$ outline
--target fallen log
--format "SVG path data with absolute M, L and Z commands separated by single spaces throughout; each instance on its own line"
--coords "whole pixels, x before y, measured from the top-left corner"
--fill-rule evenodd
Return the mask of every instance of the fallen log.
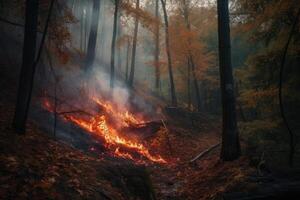
M 213 150 L 219 146 L 220 146 L 221 143 L 218 143 L 205 150 L 199 154 L 191 160 L 190 159 L 190 163 L 192 163 L 199 159 L 200 159 Z
M 121 132 L 134 135 L 140 139 L 145 139 L 155 135 L 155 133 L 159 130 L 161 126 L 163 126 L 162 122 L 160 121 L 152 121 L 148 122 L 139 124 L 130 124 L 130 126 L 129 127 L 125 127 L 121 129 Z

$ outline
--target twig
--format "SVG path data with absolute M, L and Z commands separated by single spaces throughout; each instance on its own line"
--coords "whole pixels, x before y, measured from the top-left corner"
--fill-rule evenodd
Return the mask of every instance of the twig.
M 168 136 L 169 131 L 166 125 L 167 124 L 165 124 L 163 119 L 161 119 L 162 123 L 166 130 L 166 134 L 165 132 L 167 140 L 167 144 L 169 148 L 169 150 L 171 157 L 173 154 L 172 147 L 170 142 L 169 135 Z
M 221 143 L 218 143 L 205 150 L 199 154 L 191 160 L 190 159 L 190 163 L 194 162 L 199 159 L 200 159 L 213 150 L 219 146 L 220 146 Z

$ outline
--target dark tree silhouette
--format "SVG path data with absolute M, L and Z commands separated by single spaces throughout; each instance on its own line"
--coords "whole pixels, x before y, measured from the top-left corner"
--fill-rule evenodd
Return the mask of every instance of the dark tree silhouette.
M 230 34 L 229 17 L 228 0 L 217 0 L 218 14 L 218 26 L 219 48 L 219 59 L 220 73 L 221 91 L 222 99 L 223 117 L 222 140 L 221 159 L 228 161 L 237 159 L 240 155 L 240 149 L 239 136 L 236 119 L 235 95 L 234 94 L 234 84 L 232 72 L 231 59 Z
M 125 80 L 128 81 L 129 66 L 130 58 L 130 50 L 131 42 L 129 37 L 127 38 L 127 42 L 126 57 L 126 63 L 125 76 Z
M 131 67 L 128 81 L 128 85 L 131 89 L 133 86 L 134 79 L 135 67 L 135 61 L 136 53 L 137 39 L 139 24 L 139 18 L 136 14 L 135 20 L 135 24 L 133 40 L 132 49 L 131 63 Z M 136 3 L 136 9 L 139 9 L 140 0 L 137 0 Z
M 159 23 L 156 24 L 155 37 L 155 52 L 154 56 L 155 62 L 155 86 L 156 92 L 158 92 L 160 87 L 160 74 L 159 57 L 160 52 L 159 46 L 160 28 Z M 155 5 L 155 16 L 157 20 L 158 23 L 159 19 L 159 0 L 156 0 Z
M 164 15 L 165 29 L 165 40 L 166 50 L 168 62 L 168 68 L 170 84 L 171 96 L 171 101 L 173 106 L 177 106 L 177 102 L 175 86 L 174 82 L 172 65 L 172 61 L 170 48 L 169 39 L 169 28 L 167 11 L 166 6 L 166 2 L 165 0 L 161 0 L 162 7 Z
M 119 40 L 121 38 L 123 30 L 122 31 L 121 18 L 121 12 L 120 7 L 118 13 L 117 28 L 117 39 Z M 117 59 L 118 63 L 117 64 L 119 69 L 123 68 L 122 67 L 122 49 L 120 45 L 118 45 L 117 48 Z
M 35 60 L 36 50 L 37 29 L 38 23 L 38 11 L 39 5 L 38 1 L 34 0 L 26 0 L 25 21 L 24 37 L 23 54 L 23 58 L 21 71 L 19 81 L 19 85 L 15 113 L 13 121 L 13 126 L 18 133 L 25 133 L 26 128 L 26 124 L 31 97 L 34 79 L 35 69 L 41 57 L 43 48 L 45 42 L 50 20 L 55 0 L 51 0 L 49 10 L 41 40 L 37 54 L 36 58 Z
M 114 20 L 113 25 L 113 32 L 111 48 L 111 64 L 110 81 L 110 87 L 113 88 L 114 86 L 115 67 L 115 53 L 116 45 L 117 27 L 118 16 L 119 2 L 120 4 L 119 0 L 115 0 Z
M 93 4 L 92 17 L 91 27 L 89 35 L 87 50 L 85 65 L 84 66 L 84 70 L 89 70 L 90 68 L 93 64 L 95 57 L 96 45 L 98 29 L 99 20 L 100 6 L 100 0 L 93 0 Z
M 29 107 L 34 76 L 34 71 L 35 71 L 34 67 L 36 48 L 37 31 L 38 19 L 38 14 L 39 0 L 26 0 L 25 21 L 24 38 L 23 53 L 23 57 L 22 66 L 20 74 L 19 83 L 18 93 L 14 117 L 13 122 L 13 126 L 18 133 L 24 133 L 26 124 Z

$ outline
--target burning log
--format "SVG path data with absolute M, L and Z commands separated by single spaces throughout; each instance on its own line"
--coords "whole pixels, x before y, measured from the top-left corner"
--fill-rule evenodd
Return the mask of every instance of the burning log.
M 129 127 L 125 127 L 120 131 L 130 134 L 132 134 L 140 139 L 146 139 L 152 137 L 163 125 L 161 121 L 149 121 L 151 122 L 147 122 L 139 124 L 130 124 Z

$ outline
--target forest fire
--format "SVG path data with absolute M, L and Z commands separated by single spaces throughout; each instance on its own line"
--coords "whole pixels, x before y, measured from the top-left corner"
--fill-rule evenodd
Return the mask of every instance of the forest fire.
M 167 163 L 167 161 L 158 155 L 152 155 L 147 147 L 142 143 L 135 140 L 131 138 L 130 139 L 123 135 L 125 133 L 121 133 L 118 127 L 128 127 L 133 125 L 138 126 L 142 126 L 145 122 L 144 120 L 140 119 L 126 109 L 122 109 L 122 111 L 117 110 L 112 103 L 103 101 L 101 99 L 93 97 L 91 98 L 102 111 L 101 113 L 97 113 L 87 117 L 82 115 L 70 112 L 63 115 L 63 119 L 71 122 L 93 135 L 104 139 L 105 144 L 103 144 L 108 150 L 112 152 L 114 156 L 121 157 L 139 162 L 143 159 L 140 158 L 146 158 L 146 159 L 156 163 Z M 43 100 L 43 108 L 51 112 L 54 112 L 54 109 L 48 99 Z M 112 122 L 108 122 L 108 118 L 113 119 Z M 116 126 L 115 123 L 119 123 Z M 137 157 L 136 155 L 140 155 Z

